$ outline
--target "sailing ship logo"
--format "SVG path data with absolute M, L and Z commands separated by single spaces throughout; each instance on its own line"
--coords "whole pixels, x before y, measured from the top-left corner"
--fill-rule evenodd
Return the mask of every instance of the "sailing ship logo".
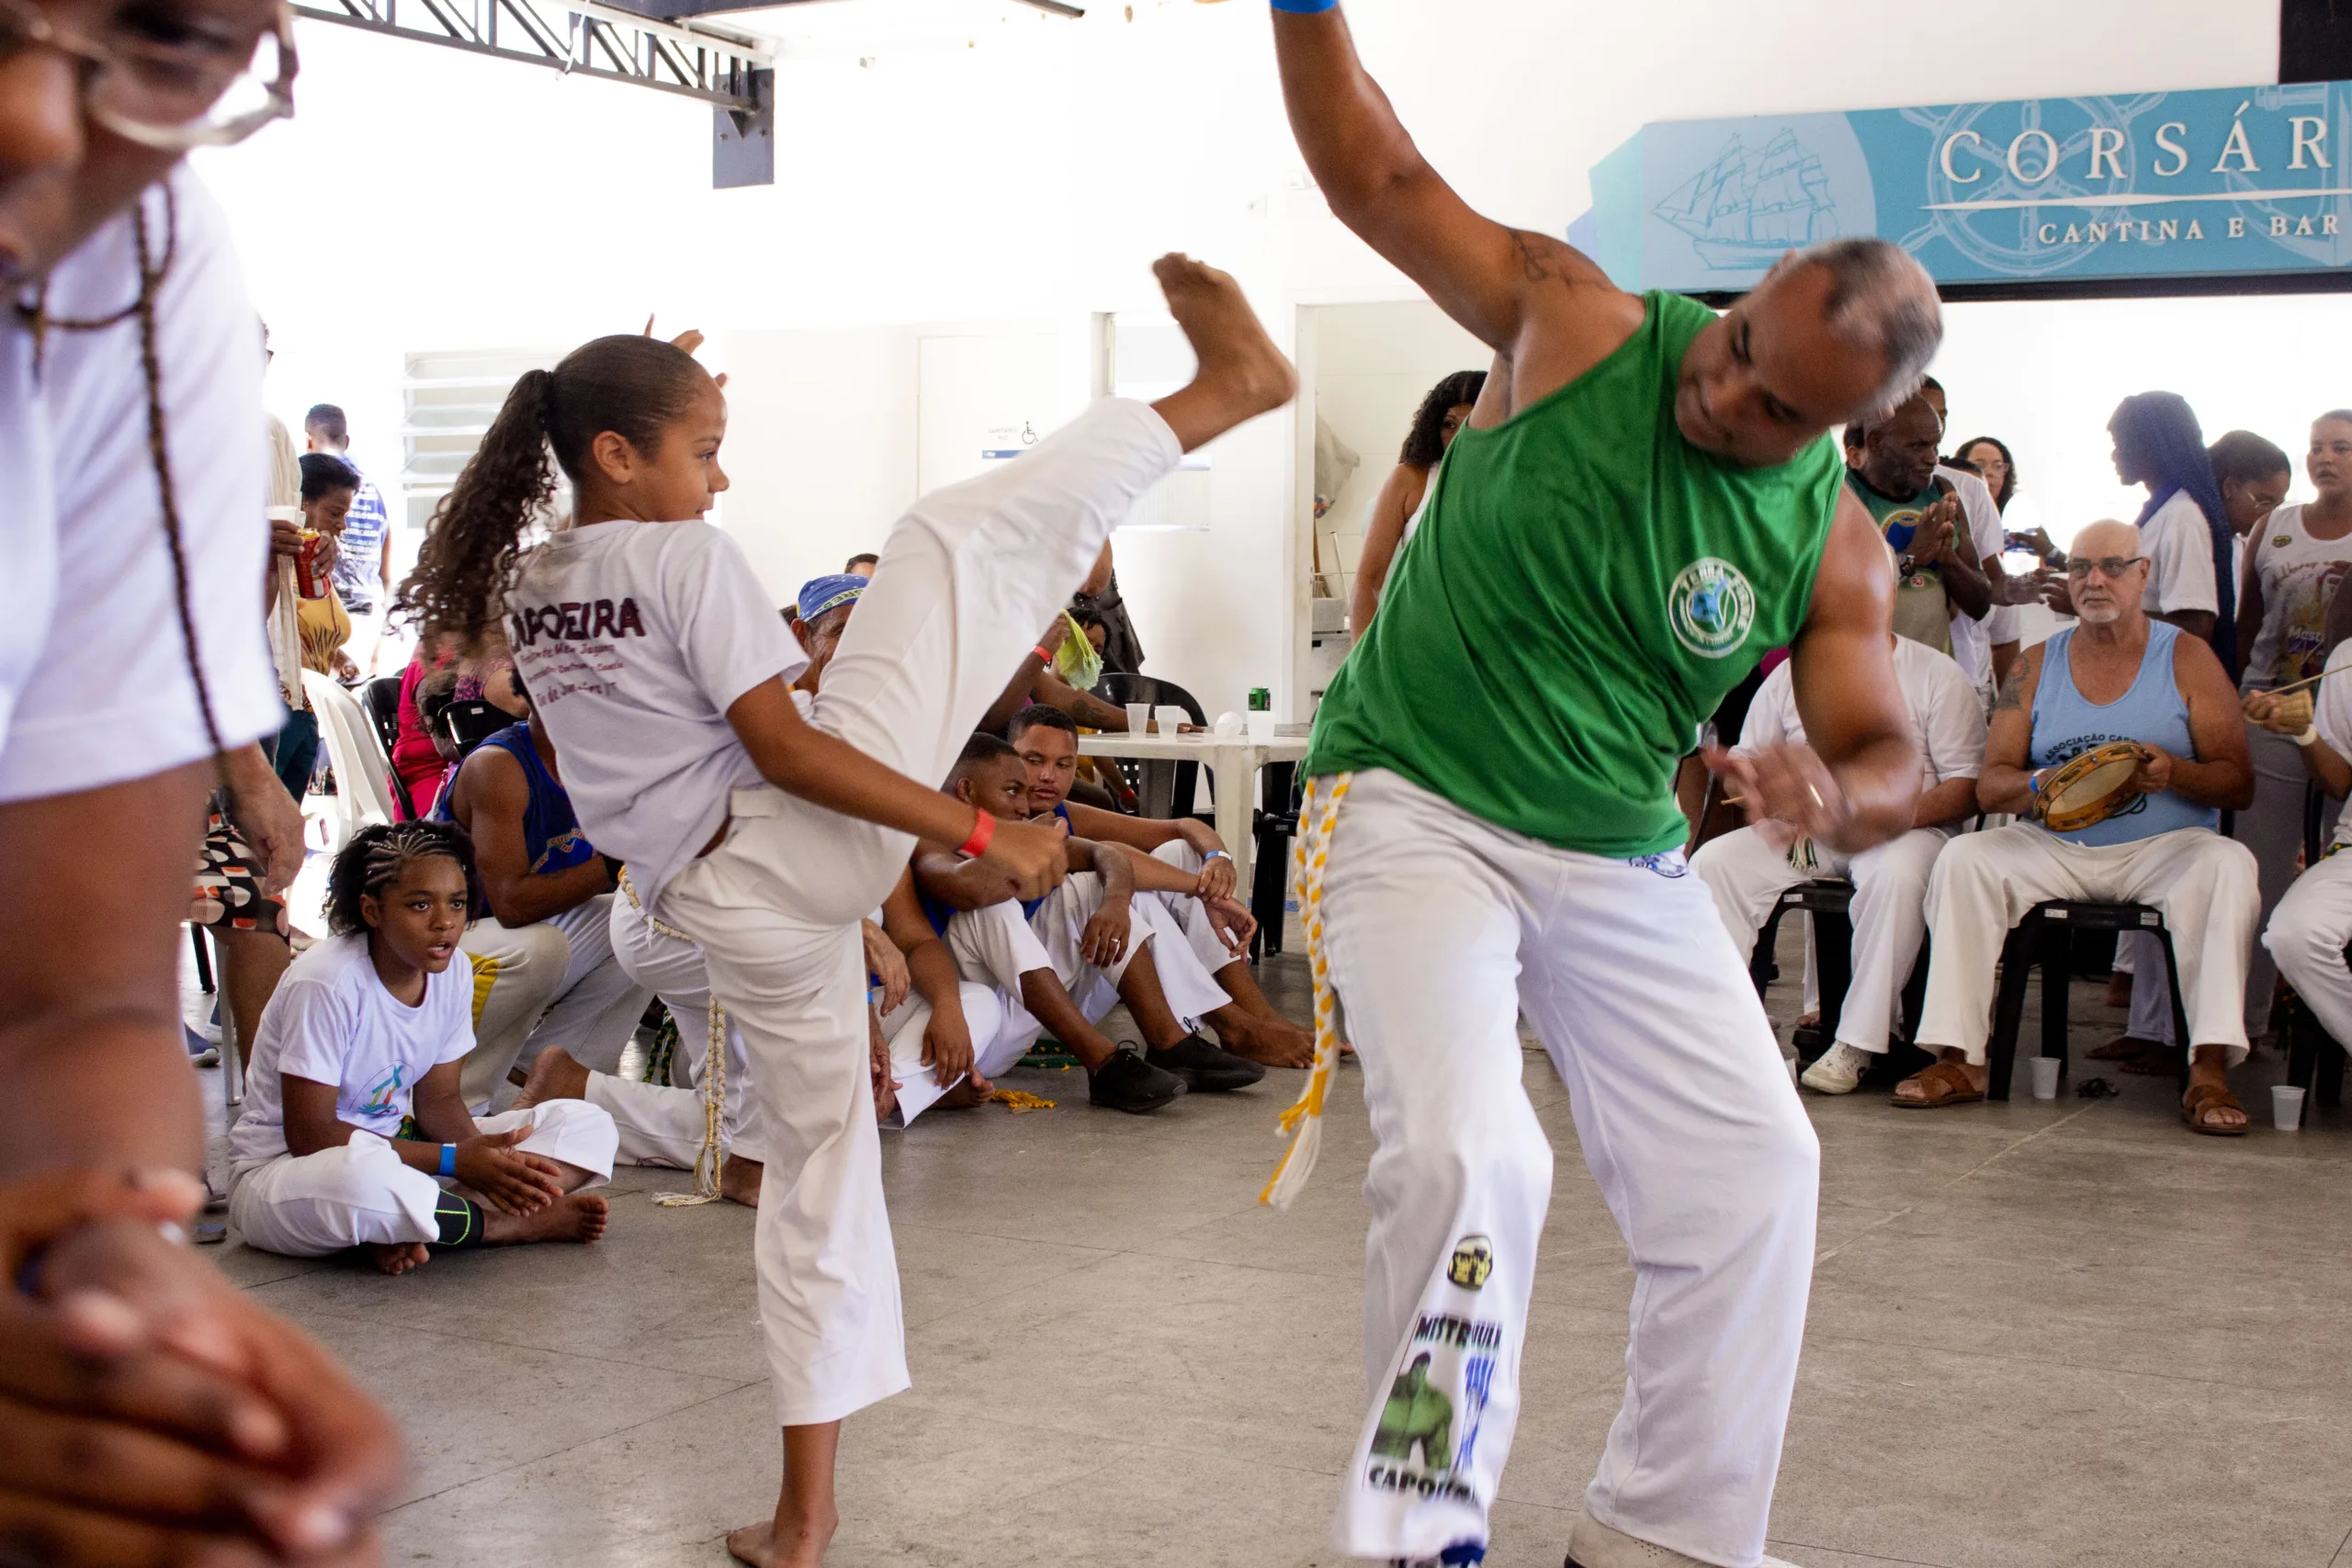
M 1829 176 L 1822 162 L 1785 128 L 1757 150 L 1736 134 L 1715 158 L 1652 209 L 1655 214 L 1690 237 L 1701 260 L 1711 269 L 1750 271 L 1769 268 L 1783 253 L 1838 236 L 1836 208 L 1828 194 Z

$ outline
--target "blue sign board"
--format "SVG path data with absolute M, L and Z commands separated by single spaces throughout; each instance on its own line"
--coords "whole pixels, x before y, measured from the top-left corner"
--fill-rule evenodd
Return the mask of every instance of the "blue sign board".
M 1878 235 L 1901 243 L 1941 283 L 2186 278 L 2323 271 L 2352 267 L 2352 82 L 1650 124 L 1592 171 L 1595 210 L 1577 232 L 1621 285 L 1691 292 L 1736 291 L 1754 284 L 1784 251 L 1838 236 Z

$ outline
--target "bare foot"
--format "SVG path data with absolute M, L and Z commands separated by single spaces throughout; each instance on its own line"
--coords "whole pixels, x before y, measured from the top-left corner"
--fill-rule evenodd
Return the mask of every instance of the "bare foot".
M 563 1099 L 585 1099 L 591 1072 L 561 1048 L 550 1045 L 539 1053 L 525 1078 L 523 1089 L 509 1109 L 526 1110 L 547 1100 Z
M 492 1246 L 548 1242 L 592 1243 L 601 1238 L 608 1219 L 608 1205 L 603 1196 L 566 1194 L 531 1214 L 516 1216 L 484 1206 L 483 1243 Z
M 1233 1054 L 1265 1066 L 1303 1070 L 1313 1066 L 1315 1043 L 1312 1032 L 1281 1018 L 1267 1019 L 1246 1014 L 1228 1024 L 1223 1018 L 1213 1019 L 1222 1048 Z
M 831 1526 L 779 1529 L 776 1520 L 771 1519 L 729 1532 L 726 1541 L 731 1556 L 756 1568 L 819 1568 L 834 1529 Z M 790 1550 L 779 1546 L 780 1538 L 790 1541 Z
M 430 1261 L 430 1253 L 426 1245 L 422 1243 L 371 1244 L 376 1267 L 386 1275 L 398 1276 Z
M 1179 254 L 1170 254 L 1152 265 L 1171 312 L 1196 355 L 1198 369 L 1191 384 L 1154 405 L 1189 452 L 1248 420 L 1286 404 L 1296 392 L 1296 373 L 1266 332 L 1231 276 Z
M 2133 1036 L 2127 1033 L 2086 1052 L 2087 1059 L 2105 1061 L 2126 1062 L 2155 1053 L 2168 1053 L 2169 1048 L 2158 1042 Z
M 2106 1006 L 2116 1009 L 2129 1009 L 2135 977 L 2130 971 L 2116 971 L 2111 974 L 2106 988 L 2104 999 Z
M 991 1091 L 981 1088 L 967 1077 L 944 1093 L 935 1104 L 935 1108 L 962 1110 L 974 1108 L 988 1102 Z
M 757 1207 L 763 1176 L 763 1165 L 759 1161 L 729 1157 L 721 1169 L 720 1194 L 722 1198 L 748 1207 Z

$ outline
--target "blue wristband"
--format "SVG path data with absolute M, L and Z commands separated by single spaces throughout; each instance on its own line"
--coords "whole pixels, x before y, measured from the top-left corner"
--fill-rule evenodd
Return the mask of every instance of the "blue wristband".
M 441 1148 L 438 1174 L 442 1177 L 454 1177 L 456 1173 L 457 1147 L 456 1144 L 444 1144 Z
M 1272 0 L 1272 9 L 1279 12 L 1304 15 L 1318 14 L 1337 8 L 1340 0 Z
M 1221 849 L 1209 852 L 1204 856 L 1204 865 L 1207 861 L 1222 858 L 1231 861 L 1233 857 L 1227 851 Z

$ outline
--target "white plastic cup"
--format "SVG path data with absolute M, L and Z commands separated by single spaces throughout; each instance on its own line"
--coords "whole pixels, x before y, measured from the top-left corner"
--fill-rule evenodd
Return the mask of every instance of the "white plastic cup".
M 1149 729 L 1152 715 L 1151 704 L 1131 702 L 1125 705 L 1129 734 L 1140 736 Z
M 1276 716 L 1269 711 L 1251 711 L 1247 716 L 1249 737 L 1253 744 L 1262 745 L 1271 743 L 1275 738 Z
M 2271 1091 L 2275 1128 L 2281 1133 L 2293 1133 L 2299 1131 L 2305 1098 L 2305 1089 L 2289 1085 L 2273 1085 Z
M 1166 736 L 1174 736 L 1179 732 L 1180 727 L 1189 721 L 1189 713 L 1181 705 L 1164 705 L 1157 707 L 1155 713 L 1160 733 Z
M 2037 1100 L 2052 1100 L 2056 1098 L 2059 1077 L 2060 1059 L 2050 1056 L 2036 1056 L 2030 1058 L 2032 1098 Z

